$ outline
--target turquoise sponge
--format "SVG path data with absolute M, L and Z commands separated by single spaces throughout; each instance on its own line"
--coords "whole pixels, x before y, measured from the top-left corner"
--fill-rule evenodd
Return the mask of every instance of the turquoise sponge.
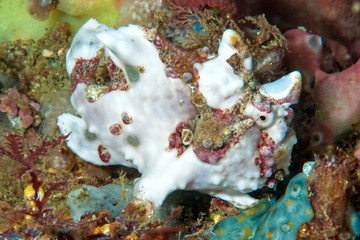
M 298 228 L 304 223 L 308 221 L 313 217 L 313 213 L 308 196 L 306 176 L 304 173 L 300 173 L 293 178 L 288 185 L 284 196 L 279 199 L 276 203 L 272 205 L 265 199 L 260 200 L 258 204 L 250 208 L 243 210 L 239 215 L 226 218 L 214 226 L 212 240 L 219 239 L 223 240 L 232 239 L 247 240 L 245 239 L 264 240 L 268 239 L 277 240 L 287 240 L 296 239 Z
M 112 217 L 116 217 L 120 215 L 123 209 L 131 200 L 133 196 L 132 189 L 130 185 L 123 186 L 114 184 L 110 184 L 100 187 L 96 187 L 87 185 L 83 185 L 81 188 L 74 190 L 70 192 L 67 198 L 67 203 L 71 211 L 71 216 L 76 222 L 80 221 L 81 217 L 82 216 L 89 213 L 102 210 L 106 210 L 109 211 Z

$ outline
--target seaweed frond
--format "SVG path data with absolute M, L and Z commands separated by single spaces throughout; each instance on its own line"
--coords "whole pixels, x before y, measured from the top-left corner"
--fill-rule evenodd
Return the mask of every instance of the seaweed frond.
M 31 129 L 26 135 L 22 135 L 6 133 L 5 132 L 4 137 L 6 142 L 0 147 L 0 154 L 21 163 L 23 166 L 22 168 L 14 169 L 13 175 L 19 178 L 27 172 L 36 172 L 34 165 L 35 161 L 46 155 L 48 151 L 54 148 L 60 144 L 65 142 L 67 136 L 60 136 L 54 139 L 46 139 Z

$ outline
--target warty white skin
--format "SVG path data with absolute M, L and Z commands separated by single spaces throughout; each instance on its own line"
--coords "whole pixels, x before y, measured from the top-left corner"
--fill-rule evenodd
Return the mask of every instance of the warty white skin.
M 131 83 L 128 91 L 113 91 L 106 94 L 93 103 L 88 102 L 86 98 L 86 85 L 82 83 L 77 85 L 71 97 L 72 104 L 81 118 L 67 113 L 58 116 L 58 126 L 63 134 L 70 134 L 67 145 L 83 160 L 99 165 L 123 165 L 137 168 L 142 175 L 135 183 L 135 197 L 152 201 L 158 207 L 168 194 L 177 189 L 197 190 L 245 206 L 253 204 L 256 200 L 250 197 L 247 193 L 262 187 L 268 179 L 260 176 L 260 168 L 255 163 L 255 158 L 260 157 L 257 149 L 260 138 L 260 128 L 266 129 L 280 147 L 286 152 L 279 160 L 279 166 L 288 168 L 292 147 L 297 142 L 293 131 L 288 131 L 284 118 L 288 104 L 272 106 L 273 120 L 265 127 L 257 124 L 250 128 L 240 140 L 228 150 L 223 158 L 215 164 L 208 164 L 200 161 L 196 156 L 191 146 L 178 158 L 176 149 L 169 150 L 169 137 L 179 123 L 188 121 L 196 115 L 196 109 L 190 101 L 190 89 L 179 80 L 165 76 L 165 68 L 154 45 L 146 39 L 144 29 L 134 25 L 113 30 L 91 19 L 77 33 L 67 55 L 67 69 L 70 74 L 77 58 L 93 58 L 99 49 L 103 48 L 106 56 L 110 56 L 117 66 L 123 69 L 125 65 L 136 66 L 141 65 L 145 69 L 136 83 Z M 228 108 L 242 96 L 243 80 L 231 71 L 231 67 L 226 61 L 226 57 L 235 53 L 225 38 L 221 41 L 219 55 L 200 65 L 200 88 L 208 103 L 216 107 Z M 222 76 L 227 82 L 219 84 L 216 80 L 217 74 L 213 75 L 203 72 L 210 66 L 218 66 Z M 111 157 L 108 163 L 101 161 L 97 150 L 100 143 L 109 150 Z M 260 113 L 251 103 L 247 103 L 245 114 L 255 120 Z M 110 133 L 109 128 L 114 123 L 121 124 L 123 133 L 117 136 Z M 122 113 L 128 113 L 134 121 L 127 126 L 121 122 Z M 215 96 L 212 89 L 227 87 L 222 84 L 228 84 L 233 87 L 224 90 L 221 97 Z M 127 140 L 128 136 L 136 136 L 140 143 L 137 147 L 129 144 Z M 86 138 L 87 131 L 96 135 L 95 139 Z M 273 89 L 267 85 L 267 96 L 271 96 Z M 290 74 L 289 80 L 295 86 L 296 82 Z M 234 34 L 233 30 L 227 30 L 224 35 Z M 250 70 L 251 59 L 245 61 Z

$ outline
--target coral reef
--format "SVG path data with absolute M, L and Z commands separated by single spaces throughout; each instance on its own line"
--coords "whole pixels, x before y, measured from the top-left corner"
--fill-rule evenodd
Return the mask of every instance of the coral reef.
M 194 65 L 191 72 L 186 72 L 179 76 L 180 71 L 173 65 L 165 65 L 160 59 L 167 59 L 169 54 L 158 50 L 166 47 L 170 51 L 169 43 L 152 30 L 133 25 L 112 30 L 92 19 L 87 22 L 76 35 L 68 52 L 66 65 L 73 87 L 71 102 L 82 118 L 66 114 L 59 116 L 59 127 L 63 134 L 69 134 L 67 145 L 84 160 L 100 165 L 119 164 L 138 169 L 143 176 L 136 181 L 134 195 L 139 198 L 150 200 L 158 207 L 168 194 L 177 189 L 199 190 L 239 204 L 248 205 L 254 202 L 246 193 L 266 185 L 272 187 L 287 172 L 291 151 L 296 139 L 288 125 L 292 117 L 292 111 L 288 105 L 296 103 L 301 88 L 300 73 L 293 72 L 274 82 L 259 86 L 251 79 L 252 59 L 249 49 L 238 33 L 232 30 L 225 30 L 216 56 L 204 53 Z M 234 72 L 231 61 L 236 61 L 240 69 Z M 107 68 L 109 80 L 99 75 Z M 245 171 L 239 171 L 240 165 Z
M 68 0 L 4 0 L 0 7 L 0 239 L 190 239 L 356 239 L 360 237 L 360 157 L 359 80 L 359 1 L 265 0 L 193 0 L 89 0 L 72 1 Z M 68 135 L 70 149 L 57 125 L 58 114 L 63 132 Z M 80 28 L 91 17 L 108 26 L 93 21 Z M 78 157 L 85 159 L 103 165 L 94 165 Z M 124 27 L 130 23 L 141 24 Z

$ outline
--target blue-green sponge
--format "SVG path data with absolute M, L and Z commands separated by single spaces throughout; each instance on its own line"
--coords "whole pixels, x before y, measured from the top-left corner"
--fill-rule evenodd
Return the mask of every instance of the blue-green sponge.
M 273 205 L 268 201 L 264 199 L 260 200 L 259 203 L 252 207 L 241 211 L 240 215 L 228 217 L 214 226 L 212 240 L 226 240 L 230 239 L 245 240 L 249 239 L 256 240 L 264 240 L 268 239 L 275 240 L 289 240 L 296 239 L 298 228 L 304 223 L 308 221 L 313 217 L 313 213 L 308 196 L 306 176 L 304 173 L 300 173 L 291 180 L 288 185 L 284 196 L 282 197 Z
M 130 185 L 125 185 L 125 186 L 113 184 L 109 184 L 101 187 L 96 187 L 87 185 L 83 185 L 81 188 L 74 190 L 70 192 L 67 198 L 67 203 L 71 211 L 71 217 L 76 221 L 80 221 L 81 216 L 93 212 L 102 210 L 106 210 L 110 212 L 111 216 L 115 217 L 119 216 L 122 212 L 123 208 L 130 202 L 133 196 L 132 189 Z

